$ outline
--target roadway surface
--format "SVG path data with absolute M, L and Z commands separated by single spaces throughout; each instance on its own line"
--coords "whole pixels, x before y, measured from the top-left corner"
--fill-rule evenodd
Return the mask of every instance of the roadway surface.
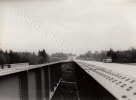
M 105 63 L 101 62 L 89 61 L 84 61 L 85 63 L 97 66 L 108 69 L 109 70 L 111 70 L 121 74 L 124 74 L 132 77 L 136 77 L 136 66 L 127 64 L 123 64 L 113 63 Z
M 116 100 L 136 100 L 136 66 L 132 65 L 119 64 L 113 63 L 106 63 L 90 61 L 80 60 L 75 60 L 76 63 L 87 73 L 92 77 L 106 89 L 113 95 L 118 99 Z

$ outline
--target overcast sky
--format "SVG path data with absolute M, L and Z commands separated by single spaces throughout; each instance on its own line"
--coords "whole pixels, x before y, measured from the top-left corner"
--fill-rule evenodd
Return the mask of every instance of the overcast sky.
M 83 53 L 89 50 L 93 51 L 109 50 L 109 48 L 113 48 L 113 50 L 121 50 L 128 49 L 133 46 L 136 47 L 136 4 L 135 0 L 95 0 L 48 0 L 50 1 L 45 0 L 41 1 L 37 0 L 33 1 L 12 1 L 0 1 L 0 37 L 3 50 L 7 50 L 11 49 L 15 51 L 32 51 L 36 52 L 40 49 L 45 49 L 47 53 L 62 52 Z M 43 29 L 43 34 L 42 32 Z

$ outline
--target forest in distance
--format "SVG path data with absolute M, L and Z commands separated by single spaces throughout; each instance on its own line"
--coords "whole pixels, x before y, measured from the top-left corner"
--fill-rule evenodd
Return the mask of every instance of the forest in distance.
M 0 50 L 0 65 L 8 64 L 23 63 L 29 63 L 29 65 L 33 65 L 46 63 L 55 62 L 63 60 L 67 60 L 69 57 L 73 57 L 73 56 L 77 58 L 78 59 L 87 60 L 96 61 L 100 61 L 102 62 L 104 58 L 109 57 L 111 57 L 112 61 L 112 62 L 119 63 L 136 63 L 136 50 L 133 46 L 131 49 L 126 50 L 122 50 L 114 51 L 114 50 L 110 48 L 111 49 L 107 51 L 103 51 L 103 50 L 100 52 L 96 51 L 93 53 L 90 51 L 87 52 L 83 54 L 81 54 L 78 56 L 77 56 L 74 54 L 68 53 L 70 54 L 62 53 L 63 52 L 58 53 L 54 53 L 50 55 L 46 53 L 47 52 L 43 49 L 44 50 L 39 50 L 38 54 L 36 54 L 33 52 L 15 52 L 11 50 L 7 51 L 6 49 L 6 51 Z
M 6 49 L 6 51 L 0 50 L 0 65 L 8 64 L 23 63 L 29 63 L 29 65 L 33 65 L 46 63 L 55 62 L 68 59 L 68 55 L 73 55 L 71 54 L 59 53 L 55 53 L 51 55 L 47 54 L 45 50 L 43 49 L 44 50 L 39 50 L 38 54 L 37 54 L 33 52 L 26 52 L 28 51 L 24 52 L 15 52 L 11 50 L 7 51 Z
M 86 60 L 97 61 L 101 61 L 102 62 L 104 58 L 109 57 L 112 59 L 112 62 L 117 63 L 136 63 L 136 49 L 133 47 L 127 50 L 122 50 L 114 51 L 114 50 L 110 48 L 111 49 L 107 51 L 103 51 L 103 50 L 100 52 L 96 51 L 93 53 L 90 52 L 92 51 L 89 51 L 83 54 L 81 54 L 76 58 Z

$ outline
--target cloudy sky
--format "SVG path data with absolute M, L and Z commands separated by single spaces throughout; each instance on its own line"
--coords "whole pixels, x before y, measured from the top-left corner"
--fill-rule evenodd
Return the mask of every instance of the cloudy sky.
M 4 1 L 0 1 L 0 38 L 1 46 L 3 50 L 7 50 L 11 49 L 17 51 L 32 51 L 36 52 L 40 49 L 45 49 L 47 53 L 62 52 L 83 53 L 89 50 L 93 51 L 109 50 L 109 48 L 113 48 L 113 50 L 121 50 L 128 49 L 133 46 L 136 47 L 136 4 L 135 0 L 37 0 L 33 1 L 27 0 L 16 1 L 10 0 Z

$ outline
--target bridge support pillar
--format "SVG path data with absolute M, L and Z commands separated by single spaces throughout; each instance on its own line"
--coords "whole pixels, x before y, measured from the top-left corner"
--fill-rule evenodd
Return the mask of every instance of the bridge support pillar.
M 28 71 L 24 71 L 20 73 L 20 96 L 21 100 L 29 100 L 28 95 Z
M 36 69 L 35 70 L 36 75 L 35 73 L 36 81 L 36 96 L 37 100 L 43 100 L 42 97 L 42 80 L 43 82 L 42 77 L 41 72 L 42 74 L 41 70 L 42 72 L 41 68 L 38 68 Z
M 50 66 L 49 69 L 50 67 L 50 80 L 51 84 L 50 82 L 51 87 L 50 85 L 51 92 L 54 92 L 54 66 Z
M 44 67 L 43 71 L 44 69 L 43 77 L 44 75 L 44 83 L 43 81 L 44 87 L 43 88 L 44 90 L 42 91 L 45 91 L 45 100 L 49 100 L 50 95 L 49 97 L 50 92 L 49 81 L 50 83 L 49 79 L 50 81 L 49 77 L 50 79 L 49 71 L 49 67 L 47 66 L 48 67 Z

